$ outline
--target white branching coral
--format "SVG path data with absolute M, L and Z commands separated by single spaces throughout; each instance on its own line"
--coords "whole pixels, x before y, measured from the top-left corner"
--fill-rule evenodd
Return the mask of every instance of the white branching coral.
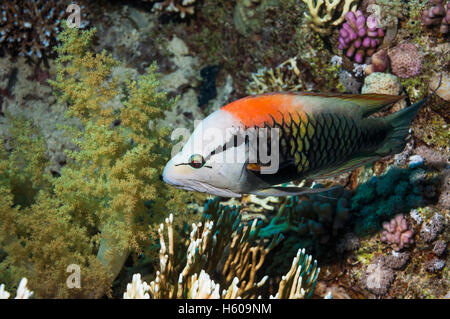
M 200 222 L 192 224 L 188 236 L 178 238 L 173 226 L 173 215 L 169 216 L 159 228 L 160 246 L 160 264 L 154 280 L 148 285 L 140 281 L 140 276 L 133 278 L 133 283 L 128 285 L 128 289 L 124 296 L 130 291 L 129 296 L 146 296 L 157 299 L 175 298 L 210 299 L 261 298 L 258 294 L 268 280 L 269 276 L 258 277 L 267 256 L 282 239 L 281 235 L 275 236 L 268 240 L 257 239 L 262 224 L 255 220 L 249 225 L 241 224 L 239 209 L 220 205 L 218 200 L 211 200 L 205 206 L 203 217 Z M 311 256 L 306 255 L 304 249 L 299 251 L 293 262 L 291 269 L 281 281 L 275 298 L 306 298 L 311 295 L 315 285 L 319 271 L 316 261 L 312 262 Z
M 294 257 L 291 268 L 286 275 L 282 277 L 278 291 L 275 296 L 270 296 L 271 299 L 303 299 L 309 297 L 313 292 L 320 270 L 317 266 L 317 261 L 312 262 L 312 256 L 305 253 L 305 248 L 298 250 L 296 257 Z
M 265 67 L 261 68 L 255 73 L 251 73 L 251 80 L 246 88 L 247 94 L 260 94 L 270 92 L 293 91 L 297 91 L 306 87 L 303 75 L 298 66 L 297 57 L 293 57 L 285 61 L 276 67 L 274 68 L 269 68 Z
M 125 293 L 123 295 L 123 299 L 149 299 L 150 297 L 147 291 L 151 288 L 150 287 L 146 282 L 141 280 L 141 276 L 138 272 L 138 274 L 134 274 L 132 278 L 132 282 L 127 285 L 127 289 Z
M 191 276 L 191 288 L 188 294 L 188 299 L 220 299 L 220 285 L 215 283 L 205 271 L 202 269 L 199 275 L 195 274 Z
M 28 289 L 27 286 L 27 280 L 24 276 L 24 278 L 22 278 L 17 289 L 15 299 L 28 299 L 32 297 L 33 296 L 33 292 Z M 7 299 L 10 297 L 10 293 L 5 290 L 5 288 L 4 284 L 0 284 L 0 299 Z
M 301 0 L 308 5 L 309 14 L 305 12 L 304 14 L 307 22 L 314 31 L 320 33 L 318 34 L 326 35 L 330 34 L 333 28 L 341 24 L 345 18 L 345 15 L 350 11 L 356 11 L 358 3 L 358 0 Z M 340 14 L 336 11 L 342 8 Z M 340 4 L 344 2 L 342 6 Z

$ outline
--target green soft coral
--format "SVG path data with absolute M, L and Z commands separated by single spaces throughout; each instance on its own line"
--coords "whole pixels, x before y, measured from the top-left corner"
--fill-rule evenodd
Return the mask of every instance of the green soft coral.
M 124 87 L 118 85 L 118 80 L 113 75 L 113 68 L 120 63 L 105 52 L 97 54 L 90 50 L 94 29 L 80 33 L 75 29 L 66 28 L 60 35 L 62 45 L 58 48 L 57 77 L 51 83 L 60 102 L 68 106 L 67 116 L 80 118 L 83 128 L 66 127 L 78 149 L 74 151 L 67 151 L 68 161 L 59 178 L 44 175 L 46 162 L 44 141 L 34 136 L 29 123 L 12 121 L 11 135 L 19 142 L 12 145 L 13 151 L 8 152 L 1 148 L 0 167 L 1 218 L 0 227 L 0 282 L 18 282 L 21 276 L 26 276 L 37 297 L 100 297 L 109 291 L 113 279 L 117 276 L 130 252 L 141 252 L 148 247 L 168 209 L 176 215 L 183 210 L 184 199 L 179 192 L 167 187 L 160 179 L 160 175 L 169 155 L 170 147 L 167 130 L 157 128 L 159 120 L 164 119 L 164 112 L 173 106 L 173 101 L 167 99 L 165 93 L 159 91 L 155 64 L 150 67 L 147 74 L 135 81 L 128 78 Z M 78 264 L 81 269 L 81 288 L 69 289 L 65 282 L 70 273 L 66 272 L 69 264 Z M 123 96 L 120 107 L 113 107 L 113 100 L 118 96 Z M 27 185 L 29 189 L 16 186 Z M 25 194 L 19 194 L 18 189 Z

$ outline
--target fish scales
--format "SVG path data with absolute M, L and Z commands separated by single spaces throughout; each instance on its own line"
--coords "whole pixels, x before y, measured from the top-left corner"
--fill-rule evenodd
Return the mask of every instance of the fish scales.
M 341 164 L 356 154 L 363 152 L 370 152 L 385 138 L 386 134 L 379 125 L 374 125 L 366 127 L 358 126 L 354 118 L 338 113 L 331 113 L 324 114 L 320 113 L 312 114 L 303 111 L 294 115 L 290 112 L 281 115 L 281 121 L 275 120 L 274 116 L 271 116 L 271 122 L 265 122 L 263 127 L 274 128 L 278 128 L 280 131 L 279 153 L 282 161 L 286 161 L 293 160 L 298 178 L 319 172 L 324 169 L 332 168 Z M 369 119 L 365 122 L 374 122 Z
M 383 157 L 401 152 L 405 145 L 410 125 L 418 111 L 427 99 L 423 99 L 408 107 L 384 117 L 373 118 L 370 116 L 405 97 L 377 94 L 359 94 L 311 93 L 307 92 L 287 93 L 280 92 L 247 97 L 234 101 L 211 114 L 198 125 L 189 139 L 183 147 L 167 164 L 163 173 L 163 180 L 175 187 L 229 197 L 251 194 L 267 196 L 283 196 L 322 192 L 324 190 L 305 187 L 276 186 L 284 183 L 305 178 L 322 178 L 339 174 L 353 169 Z M 257 149 L 257 159 L 256 163 L 251 159 L 248 151 L 254 147 L 247 134 L 256 131 L 256 148 L 260 147 L 260 137 L 269 134 L 264 140 L 267 153 L 262 149 Z M 278 149 L 271 146 L 272 136 L 271 128 L 279 128 Z M 244 160 L 233 160 L 239 152 L 249 157 Z M 244 132 L 245 140 L 238 137 Z M 261 128 L 269 128 L 262 133 Z

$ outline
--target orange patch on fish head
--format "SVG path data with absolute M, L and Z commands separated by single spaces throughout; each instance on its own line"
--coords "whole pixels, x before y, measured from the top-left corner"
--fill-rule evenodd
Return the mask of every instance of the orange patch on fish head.
M 225 106 L 221 109 L 228 112 L 241 121 L 241 123 L 247 127 L 262 127 L 266 123 L 271 124 L 274 120 L 281 123 L 284 117 L 284 121 L 289 123 L 292 115 L 294 122 L 298 117 L 297 112 L 302 113 L 302 108 L 295 94 L 281 93 L 276 93 L 274 94 L 267 94 L 256 96 L 252 96 L 240 99 Z

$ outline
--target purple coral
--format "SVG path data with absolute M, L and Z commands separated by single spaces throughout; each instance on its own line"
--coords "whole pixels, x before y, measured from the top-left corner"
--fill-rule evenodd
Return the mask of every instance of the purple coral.
M 401 78 L 409 78 L 420 74 L 422 68 L 421 59 L 421 55 L 419 51 L 415 45 L 410 43 L 402 43 L 391 50 L 388 54 L 392 71 L 392 73 Z
M 450 2 L 446 2 L 441 0 L 429 0 L 432 5 L 429 9 L 422 11 L 421 19 L 423 24 L 428 25 L 440 25 L 440 33 L 444 34 L 448 33 L 449 29 L 450 19 Z
M 346 55 L 349 59 L 353 57 L 357 63 L 363 63 L 365 56 L 372 56 L 384 35 L 384 33 L 382 29 L 378 27 L 377 23 L 374 17 L 366 18 L 360 10 L 355 11 L 357 12 L 348 11 L 345 18 L 347 22 L 345 22 L 340 30 L 339 45 L 339 50 L 346 50 Z
M 385 229 L 382 234 L 381 241 L 386 242 L 392 244 L 394 250 L 397 251 L 414 243 L 413 237 L 414 233 L 410 228 L 409 230 L 409 225 L 407 221 L 402 214 L 398 214 L 389 222 L 383 223 L 383 228 Z

